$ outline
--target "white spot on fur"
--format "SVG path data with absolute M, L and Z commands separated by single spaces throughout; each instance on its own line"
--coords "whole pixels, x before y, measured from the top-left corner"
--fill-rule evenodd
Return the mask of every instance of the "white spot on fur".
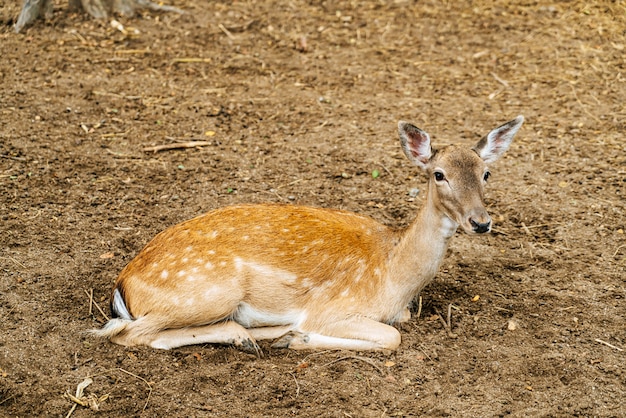
M 163 279 L 167 279 L 169 275 L 169 272 L 167 270 L 163 270 L 160 275 L 161 278 Z
M 219 289 L 215 286 L 213 286 L 204 291 L 204 298 L 206 302 L 213 302 L 219 294 Z
M 204 269 L 210 270 L 214 269 L 214 264 L 209 261 L 207 261 L 204 266 L 206 268 Z
M 207 253 L 210 255 L 215 255 L 215 251 L 213 250 L 209 250 Z
M 243 267 L 243 261 L 241 258 L 237 257 L 236 256 L 233 260 L 234 262 L 235 270 L 240 273 L 242 271 Z
M 177 278 L 178 277 L 181 277 L 186 275 L 188 273 L 184 270 L 181 270 L 176 273 Z

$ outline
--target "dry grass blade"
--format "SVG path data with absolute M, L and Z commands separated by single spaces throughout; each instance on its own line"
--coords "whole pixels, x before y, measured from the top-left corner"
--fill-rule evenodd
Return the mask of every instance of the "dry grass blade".
M 66 391 L 65 396 L 75 403 L 72 406 L 72 407 L 66 416 L 66 418 L 70 417 L 75 410 L 78 404 L 84 407 L 90 407 L 91 405 L 87 398 L 83 394 L 86 387 L 87 387 L 94 382 L 91 378 L 85 378 L 81 383 L 77 385 L 75 395 L 72 395 L 69 391 Z

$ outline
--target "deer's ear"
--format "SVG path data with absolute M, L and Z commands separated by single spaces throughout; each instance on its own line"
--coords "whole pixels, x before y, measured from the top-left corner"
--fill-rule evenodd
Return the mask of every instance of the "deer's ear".
M 401 144 L 404 152 L 408 159 L 421 168 L 425 169 L 432 155 L 432 150 L 429 135 L 415 126 L 407 122 L 401 121 L 398 124 L 398 130 Z
M 524 122 L 524 117 L 520 115 L 516 118 L 491 131 L 488 135 L 481 139 L 473 148 L 486 163 L 490 163 L 496 161 L 509 147 L 514 137 Z

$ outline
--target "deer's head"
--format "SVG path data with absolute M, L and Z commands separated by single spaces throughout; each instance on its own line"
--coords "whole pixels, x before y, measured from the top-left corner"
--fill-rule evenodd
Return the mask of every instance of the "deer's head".
M 468 233 L 485 233 L 491 231 L 491 219 L 484 206 L 483 198 L 485 185 L 490 175 L 488 165 L 498 159 L 508 148 L 524 120 L 522 115 L 491 131 L 472 148 L 454 145 L 432 150 L 429 134 L 407 122 L 399 122 L 399 134 L 403 150 L 409 159 L 429 175 L 429 190 L 428 197 L 435 206 L 439 210 Z

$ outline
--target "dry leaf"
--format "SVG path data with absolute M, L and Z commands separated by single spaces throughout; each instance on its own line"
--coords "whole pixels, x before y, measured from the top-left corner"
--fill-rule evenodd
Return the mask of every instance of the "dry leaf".
M 108 253 L 101 254 L 99 258 L 102 259 L 112 259 L 114 257 L 114 253 L 112 252 L 106 252 Z

